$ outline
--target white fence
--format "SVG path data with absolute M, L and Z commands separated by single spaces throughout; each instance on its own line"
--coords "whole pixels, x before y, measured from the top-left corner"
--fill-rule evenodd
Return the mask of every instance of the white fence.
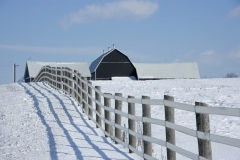
M 77 103 L 82 104 L 82 109 L 95 124 L 97 128 L 100 128 L 107 138 L 108 136 L 116 142 L 114 143 L 119 143 L 128 148 L 130 153 L 134 152 L 145 159 L 155 159 L 152 155 L 152 143 L 158 144 L 167 148 L 167 159 L 176 159 L 176 152 L 191 159 L 212 159 L 211 145 L 210 141 L 224 144 L 240 148 L 240 140 L 212 134 L 210 134 L 209 119 L 209 114 L 223 115 L 230 116 L 240 117 L 240 109 L 236 108 L 210 107 L 203 103 L 197 102 L 193 105 L 174 102 L 174 98 L 169 96 L 164 96 L 164 100 L 156 99 L 151 99 L 144 95 L 141 100 L 130 96 L 127 98 L 121 96 L 121 92 L 114 95 L 103 93 L 102 94 L 100 86 L 93 87 L 90 81 L 83 77 L 81 77 L 81 74 L 68 68 L 58 68 L 46 66 L 41 69 L 41 70 L 33 82 L 45 81 L 51 86 L 56 89 L 62 90 L 76 99 Z M 183 149 L 175 145 L 175 130 L 194 137 L 198 138 L 198 147 L 199 153 L 198 155 Z M 174 108 L 188 111 L 196 113 L 196 125 L 197 130 L 190 129 L 176 124 L 174 122 Z M 166 131 L 166 141 L 157 138 L 151 137 L 151 123 L 165 127 Z M 150 105 L 164 105 L 165 111 L 165 120 L 162 120 L 151 118 L 151 109 Z M 135 116 L 135 103 L 142 104 L 142 116 Z M 142 134 L 138 133 L 136 130 L 135 122 L 139 122 L 143 124 L 143 130 Z M 139 151 L 136 146 L 136 140 L 137 138 L 142 140 L 143 144 L 143 150 Z M 128 128 L 121 125 L 121 117 L 124 117 L 128 119 Z M 122 102 L 128 103 L 128 113 L 122 111 Z M 128 141 L 123 140 L 121 136 L 122 131 L 130 137 Z M 115 115 L 115 121 L 111 121 L 110 112 Z M 111 100 L 115 100 L 115 108 L 111 108 Z M 100 101 L 102 96 L 104 99 L 104 104 Z M 104 129 L 102 126 L 102 122 L 104 122 Z M 95 95 L 95 99 L 93 96 L 93 91 Z

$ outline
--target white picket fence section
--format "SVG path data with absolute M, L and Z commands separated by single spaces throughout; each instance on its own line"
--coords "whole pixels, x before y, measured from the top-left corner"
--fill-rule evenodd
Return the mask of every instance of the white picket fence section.
M 68 68 L 51 67 L 44 66 L 33 81 L 36 82 L 44 81 L 54 88 L 63 91 L 73 97 L 81 105 L 83 110 L 96 125 L 96 127 L 102 130 L 106 137 L 109 137 L 117 143 L 122 144 L 123 146 L 128 148 L 130 153 L 134 152 L 145 159 L 155 159 L 152 155 L 152 143 L 158 144 L 167 148 L 167 159 L 176 159 L 176 152 L 189 158 L 199 160 L 212 159 L 211 145 L 210 141 L 224 144 L 240 148 L 240 140 L 238 139 L 232 138 L 211 134 L 209 130 L 209 114 L 223 115 L 230 116 L 240 117 L 240 108 L 234 108 L 212 107 L 206 107 L 206 104 L 198 102 L 193 105 L 174 102 L 173 97 L 165 96 L 163 100 L 157 99 L 150 99 L 146 96 L 143 96 L 141 100 L 130 96 L 127 98 L 123 97 L 118 92 L 114 95 L 103 93 L 102 94 L 100 86 L 93 87 L 90 81 L 83 77 L 81 77 L 81 74 Z M 199 155 L 196 154 L 183 149 L 175 145 L 175 130 L 197 138 L 198 140 Z M 176 124 L 174 122 L 174 108 L 188 111 L 196 113 L 197 130 L 190 129 Z M 165 105 L 165 120 L 154 119 L 150 117 L 150 105 Z M 166 130 L 166 141 L 157 138 L 151 137 L 151 124 L 154 124 L 164 126 Z M 135 103 L 142 104 L 143 116 L 135 116 Z M 136 148 L 136 138 L 142 139 L 143 145 L 143 150 L 141 151 Z M 142 134 L 138 133 L 136 130 L 135 122 L 139 122 L 143 124 L 143 130 Z M 122 106 L 122 102 L 128 103 L 128 113 L 122 112 L 121 110 Z M 127 128 L 121 124 L 121 117 L 124 117 L 128 119 L 128 128 Z M 129 141 L 122 140 L 122 132 L 126 133 L 129 137 Z M 115 121 L 111 120 L 110 112 L 115 114 Z M 115 100 L 115 108 L 111 108 L 111 100 Z M 102 96 L 104 99 L 104 104 L 102 104 L 101 100 Z M 103 128 L 102 122 L 106 123 Z M 116 131 L 112 132 L 112 127 Z M 95 99 L 93 96 L 93 91 L 95 95 Z

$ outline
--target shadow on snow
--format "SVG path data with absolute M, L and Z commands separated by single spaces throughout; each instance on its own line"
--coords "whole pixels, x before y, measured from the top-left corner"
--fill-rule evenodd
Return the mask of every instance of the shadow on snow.
M 73 119 L 65 105 L 65 104 L 62 99 L 58 98 L 60 97 L 54 93 L 51 90 L 45 89 L 50 87 L 44 83 L 42 84 L 46 87 L 46 88 L 40 86 L 37 82 L 36 85 L 42 89 L 37 89 L 36 87 L 29 83 L 27 84 L 30 86 L 36 91 L 44 97 L 46 98 L 49 108 L 53 115 L 56 121 L 59 126 L 63 131 L 66 137 L 75 153 L 77 159 L 83 159 L 82 153 L 79 149 L 79 148 L 70 135 L 68 130 L 63 126 L 63 122 L 60 121 L 59 117 L 55 111 L 53 107 L 53 105 L 51 101 L 47 95 L 43 93 L 43 89 L 45 90 L 56 98 L 59 102 L 68 118 L 71 125 L 80 133 L 84 136 L 84 138 L 101 157 L 101 158 L 106 159 L 110 159 L 97 145 L 92 142 L 88 135 L 81 130 L 74 122 Z M 38 115 L 41 119 L 42 123 L 46 126 L 49 139 L 50 155 L 52 160 L 53 159 L 58 159 L 57 154 L 56 148 L 56 144 L 54 140 L 54 136 L 51 130 L 51 127 L 47 124 L 41 111 L 39 107 L 39 105 L 37 97 L 27 89 L 24 85 L 20 84 L 22 86 L 26 89 L 26 93 L 27 93 L 33 98 L 34 102 L 34 106 L 36 106 Z M 97 136 L 97 134 L 95 130 L 88 124 L 83 116 L 79 111 L 73 100 L 69 97 L 65 96 L 67 99 L 71 101 L 71 105 L 74 106 L 75 110 L 80 116 L 85 125 Z M 101 137 L 104 143 L 108 144 L 110 146 L 114 149 L 119 153 L 126 157 L 128 159 L 133 159 L 130 157 L 125 153 L 119 150 L 119 149 L 109 142 L 107 140 L 105 137 Z

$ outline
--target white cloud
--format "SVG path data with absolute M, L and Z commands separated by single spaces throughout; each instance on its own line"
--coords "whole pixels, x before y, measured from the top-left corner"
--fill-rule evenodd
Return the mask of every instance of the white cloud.
M 205 51 L 201 53 L 200 52 L 200 56 L 209 56 L 215 54 L 215 51 L 213 50 L 207 50 Z
M 96 20 L 103 19 L 115 19 L 127 17 L 133 17 L 137 19 L 141 19 L 146 18 L 150 16 L 155 12 L 156 12 L 158 8 L 158 4 L 153 2 L 149 0 L 120 0 L 116 2 L 107 3 L 104 5 L 95 5 L 97 4 L 89 5 L 85 6 L 84 8 L 79 10 L 80 11 L 73 13 L 68 14 L 70 15 L 65 16 L 61 22 L 62 27 L 66 29 L 75 24 L 88 23 Z
M 88 55 L 92 55 L 97 54 L 102 50 L 99 48 L 73 48 L 55 47 L 42 47 L 30 46 L 14 45 L 10 45 L 0 44 L 0 49 L 6 50 L 19 51 L 27 52 L 38 53 L 42 53 L 59 54 L 75 54 Z
M 234 17 L 238 17 L 239 16 L 240 18 L 240 5 L 234 8 L 234 9 L 230 11 L 229 16 L 233 18 Z

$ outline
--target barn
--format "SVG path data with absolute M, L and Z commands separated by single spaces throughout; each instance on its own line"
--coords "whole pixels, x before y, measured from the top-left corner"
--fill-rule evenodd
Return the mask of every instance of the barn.
M 137 75 L 136 70 L 134 66 L 128 57 L 117 49 L 115 48 L 114 48 L 103 54 L 90 64 L 90 69 L 92 80 L 111 80 L 113 76 L 114 77 L 133 77 L 137 78 Z
M 45 66 L 58 67 L 67 67 L 73 70 L 76 70 L 80 72 L 83 77 L 87 77 L 87 79 L 91 79 L 91 76 L 89 68 L 87 63 L 85 62 L 41 62 L 31 61 L 27 61 L 24 74 L 24 78 L 25 82 L 31 82 L 37 75 L 41 69 L 41 68 Z
M 164 63 L 160 64 L 146 63 L 132 63 L 130 59 L 124 54 L 114 47 L 114 48 L 103 54 L 91 63 L 90 69 L 92 80 L 110 80 L 114 77 L 127 77 L 134 76 L 138 80 L 148 80 L 171 79 L 196 79 L 200 78 L 199 72 L 198 70 L 198 66 L 196 62 L 182 63 Z

